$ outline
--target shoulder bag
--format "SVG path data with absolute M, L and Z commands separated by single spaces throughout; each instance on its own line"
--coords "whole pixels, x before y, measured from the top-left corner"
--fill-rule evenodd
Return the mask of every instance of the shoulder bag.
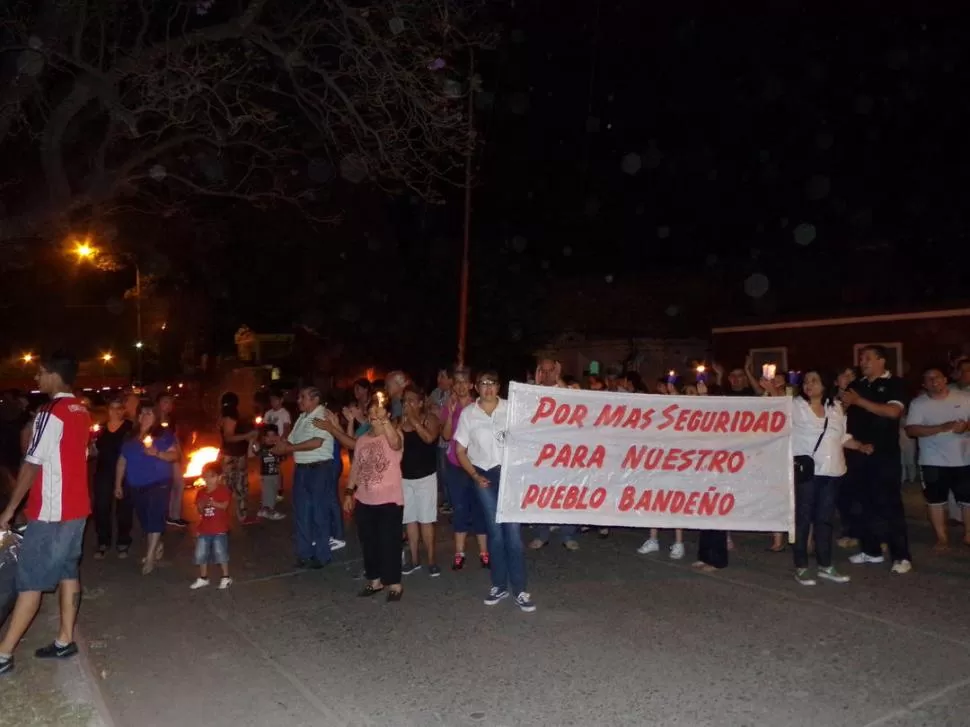
M 818 439 L 811 455 L 800 455 L 794 457 L 794 478 L 795 484 L 804 484 L 813 478 L 815 474 L 815 470 L 814 455 L 818 450 L 826 432 L 829 420 L 826 416 L 821 434 Z

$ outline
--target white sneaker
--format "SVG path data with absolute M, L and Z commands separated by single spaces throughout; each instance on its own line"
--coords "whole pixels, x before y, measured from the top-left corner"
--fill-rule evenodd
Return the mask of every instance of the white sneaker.
M 891 572 L 897 574 L 904 574 L 909 573 L 912 569 L 912 563 L 908 560 L 902 560 L 896 561 L 892 564 Z
M 644 555 L 654 553 L 659 551 L 659 541 L 655 539 L 648 539 L 637 549 L 637 553 Z
M 870 556 L 863 552 L 852 555 L 849 559 L 850 563 L 858 565 L 863 564 L 880 564 L 884 562 L 884 556 Z
M 331 551 L 334 551 L 342 549 L 346 547 L 346 541 L 334 538 L 330 538 L 329 543 Z
M 261 507 L 257 513 L 257 517 L 262 518 L 270 518 L 270 512 L 269 508 Z
M 201 589 L 210 585 L 210 581 L 207 579 L 199 577 L 190 585 L 190 589 L 193 590 Z
M 268 509 L 266 515 L 262 516 L 271 521 L 279 521 L 285 519 L 286 515 L 277 511 L 274 509 Z
M 224 577 L 220 580 L 219 587 L 220 590 L 225 590 L 229 588 L 232 584 L 232 579 L 228 577 Z
M 670 548 L 670 558 L 675 560 L 679 560 L 684 558 L 685 552 L 685 547 L 683 543 L 673 543 Z

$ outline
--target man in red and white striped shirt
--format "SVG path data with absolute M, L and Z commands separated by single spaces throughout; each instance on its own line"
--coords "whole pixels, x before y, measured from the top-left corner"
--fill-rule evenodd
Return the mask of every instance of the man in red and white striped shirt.
M 40 409 L 34 423 L 33 435 L 10 502 L 0 517 L 0 530 L 6 530 L 18 505 L 30 491 L 25 512 L 28 522 L 21 547 L 16 580 L 18 597 L 5 638 L 0 643 L 0 675 L 10 672 L 14 667 L 13 652 L 37 613 L 43 592 L 59 589 L 60 613 L 60 631 L 53 643 L 37 650 L 34 655 L 39 658 L 66 658 L 78 653 L 73 634 L 81 594 L 78 572 L 85 523 L 90 512 L 87 476 L 87 449 L 91 420 L 86 406 L 70 392 L 78 370 L 77 360 L 69 354 L 56 353 L 41 360 L 36 378 L 40 390 L 52 399 Z

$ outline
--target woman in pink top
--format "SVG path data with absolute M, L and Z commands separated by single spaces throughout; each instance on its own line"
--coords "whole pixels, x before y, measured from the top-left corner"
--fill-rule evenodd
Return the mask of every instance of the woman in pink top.
M 362 549 L 366 577 L 368 582 L 358 595 L 362 597 L 372 596 L 387 588 L 389 602 L 400 601 L 402 596 L 401 573 L 401 536 L 403 524 L 403 496 L 401 466 L 403 442 L 396 422 L 392 421 L 389 410 L 389 396 L 380 389 L 372 395 L 367 407 L 367 417 L 371 428 L 356 440 L 355 452 L 344 503 L 344 511 L 354 510 L 358 534 Z

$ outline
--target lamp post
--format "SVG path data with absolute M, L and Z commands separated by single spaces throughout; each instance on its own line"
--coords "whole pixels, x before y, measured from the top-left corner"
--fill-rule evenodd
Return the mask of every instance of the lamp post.
M 108 364 L 112 361 L 114 355 L 109 352 L 107 352 L 101 355 L 102 365 L 102 387 L 106 386 L 106 368 Z
M 464 366 L 467 350 L 467 327 L 470 272 L 470 234 L 472 195 L 471 188 L 473 176 L 473 161 L 475 137 L 474 120 L 474 83 L 470 80 L 469 84 L 467 118 L 468 149 L 465 162 L 463 238 L 462 259 L 460 276 L 459 321 L 457 360 L 458 366 Z M 474 52 L 470 56 L 469 80 L 474 78 Z
M 137 362 L 138 382 L 142 383 L 143 373 L 143 365 L 142 312 L 141 305 L 142 301 L 140 268 L 137 262 L 133 257 L 127 256 L 126 258 L 134 268 L 135 274 L 136 329 L 136 339 L 135 346 L 137 354 Z M 80 260 L 92 260 L 98 255 L 98 250 L 85 238 L 75 244 L 74 252 Z M 110 361 L 110 357 L 103 362 L 106 363 Z

